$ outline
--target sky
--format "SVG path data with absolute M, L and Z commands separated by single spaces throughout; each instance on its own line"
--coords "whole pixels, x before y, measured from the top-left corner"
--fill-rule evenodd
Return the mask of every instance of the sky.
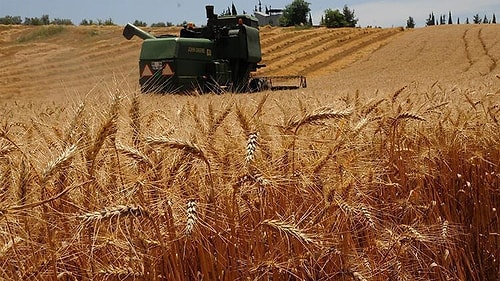
M 192 22 L 199 26 L 206 23 L 205 10 L 204 5 L 215 5 L 215 13 L 220 13 L 234 2 L 239 13 L 243 12 L 252 13 L 259 0 L 210 0 L 195 0 L 189 1 L 179 0 L 43 0 L 0 0 L 0 17 L 8 16 L 20 16 L 24 21 L 24 17 L 40 17 L 46 14 L 51 18 L 70 19 L 77 26 L 83 19 L 92 20 L 103 20 L 112 19 L 114 23 L 121 25 L 139 20 L 148 24 L 160 22 L 171 22 L 178 25 L 184 21 Z M 425 21 L 432 12 L 438 17 L 451 11 L 454 23 L 458 16 L 463 24 L 467 16 L 471 22 L 474 15 L 479 14 L 481 19 L 486 15 L 490 20 L 494 12 L 498 18 L 500 14 L 500 0 L 415 0 L 411 1 L 407 0 L 346 0 L 342 1 L 322 0 L 305 0 L 309 3 L 314 24 L 318 24 L 326 9 L 342 9 L 345 4 L 351 9 L 359 20 L 358 25 L 363 27 L 370 26 L 392 27 L 399 26 L 405 26 L 408 18 L 413 17 L 418 27 L 425 26 Z M 263 7 L 282 8 L 294 1 L 292 0 L 261 0 Z M 500 17 L 496 20 L 500 22 Z

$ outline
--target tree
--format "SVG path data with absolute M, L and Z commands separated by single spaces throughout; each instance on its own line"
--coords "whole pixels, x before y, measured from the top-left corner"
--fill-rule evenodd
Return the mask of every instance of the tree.
M 469 18 L 467 16 L 466 20 L 466 24 L 470 24 Z
M 295 0 L 289 5 L 287 5 L 283 11 L 282 16 L 280 20 L 281 25 L 286 26 L 290 26 L 304 24 L 308 23 L 307 16 L 310 11 L 309 5 L 311 4 L 303 0 Z
M 22 20 L 20 16 L 11 16 L 7 15 L 7 16 L 0 18 L 0 24 L 7 25 L 18 25 L 22 24 Z
M 64 19 L 54 18 L 50 23 L 50 24 L 55 25 L 73 25 L 72 21 L 69 19 Z
M 42 25 L 49 25 L 50 23 L 49 15 L 42 15 L 41 20 Z
M 442 25 L 446 24 L 446 15 L 441 15 L 440 20 L 440 25 Z
M 452 16 L 451 11 L 449 11 L 448 22 L 448 24 L 453 24 L 452 20 Z
M 492 24 L 496 24 L 497 22 L 496 23 L 496 18 L 495 13 L 493 13 L 492 22 Z
M 346 27 L 355 27 L 358 21 L 354 14 L 354 10 L 351 11 L 347 6 L 346 4 L 343 9 L 343 15 L 345 20 L 347 24 Z
M 483 19 L 482 23 L 486 24 L 490 22 L 489 21 L 486 15 L 485 15 Z
M 479 14 L 475 14 L 477 15 L 474 15 L 473 19 L 473 23 L 476 24 L 482 23 L 481 22 L 481 20 Z
M 338 9 L 334 10 L 330 9 L 327 9 L 321 21 L 321 25 L 325 25 L 326 27 L 333 28 L 346 27 L 347 23 L 344 16 Z
M 413 18 L 413 17 L 410 16 L 407 21 L 406 29 L 407 28 L 414 28 L 415 26 L 415 22 Z
M 460 18 L 458 16 L 457 20 L 457 24 L 460 24 Z
M 147 23 L 142 21 L 136 20 L 133 22 L 133 26 L 134 25 L 138 27 L 146 27 L 147 25 Z
M 432 26 L 436 24 L 435 19 L 435 15 L 434 17 L 433 11 L 430 15 L 429 13 L 429 16 L 426 21 L 426 26 Z

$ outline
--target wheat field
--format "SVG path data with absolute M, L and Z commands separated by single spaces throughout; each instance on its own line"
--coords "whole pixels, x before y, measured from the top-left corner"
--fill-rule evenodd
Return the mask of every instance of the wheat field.
M 500 200 L 500 98 L 498 26 L 471 27 L 444 27 L 401 32 L 390 30 L 357 30 L 349 37 L 372 43 L 374 31 L 386 41 L 364 48 L 338 50 L 347 61 L 323 65 L 311 58 L 301 66 L 311 76 L 309 89 L 251 94 L 195 95 L 141 95 L 135 84 L 135 70 L 106 72 L 114 62 L 87 67 L 105 78 L 95 85 L 96 74 L 71 81 L 73 63 L 52 60 L 67 73 L 57 77 L 52 66 L 34 73 L 11 66 L 21 56 L 19 44 L 31 44 L 53 51 L 69 34 L 27 43 L 2 43 L 0 61 L 5 73 L 18 71 L 0 92 L 0 280 L 452 280 L 499 280 L 500 221 L 497 214 Z M 282 49 L 279 33 L 297 31 L 271 29 L 262 35 L 264 53 Z M 444 32 L 465 48 L 449 49 L 446 42 L 428 44 Z M 447 57 L 430 72 L 420 67 L 440 56 Z M 268 61 L 285 65 L 291 50 Z M 422 41 L 418 54 L 400 47 Z M 133 58 L 134 47 L 123 44 L 123 56 Z M 32 56 L 44 65 L 48 55 Z M 91 54 L 75 56 L 74 61 L 84 61 Z M 31 76 L 31 85 L 15 78 Z M 76 54 L 85 50 L 66 45 Z M 318 38 L 301 31 L 301 38 Z M 272 68 L 264 75 L 282 74 Z M 135 62 L 124 61 L 124 65 L 135 67 Z M 62 89 L 56 85 L 58 80 L 65 81 Z M 332 51 L 327 57 L 342 56 Z M 103 39 L 99 44 L 110 45 Z

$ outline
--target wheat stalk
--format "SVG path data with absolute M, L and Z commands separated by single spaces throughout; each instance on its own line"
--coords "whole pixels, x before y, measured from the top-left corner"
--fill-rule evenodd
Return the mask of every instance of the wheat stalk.
M 240 107 L 238 105 L 236 108 L 236 112 L 237 118 L 241 127 L 242 128 L 244 133 L 246 136 L 250 135 L 251 131 L 252 131 L 250 123 L 247 117 Z

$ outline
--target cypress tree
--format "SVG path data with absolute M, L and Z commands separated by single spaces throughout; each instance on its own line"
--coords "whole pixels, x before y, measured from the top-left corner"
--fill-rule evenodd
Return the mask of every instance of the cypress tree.
M 495 24 L 496 24 L 496 17 L 494 12 L 493 14 L 492 23 Z
M 448 22 L 448 24 L 453 24 L 452 20 L 452 16 L 451 11 L 449 11 Z

